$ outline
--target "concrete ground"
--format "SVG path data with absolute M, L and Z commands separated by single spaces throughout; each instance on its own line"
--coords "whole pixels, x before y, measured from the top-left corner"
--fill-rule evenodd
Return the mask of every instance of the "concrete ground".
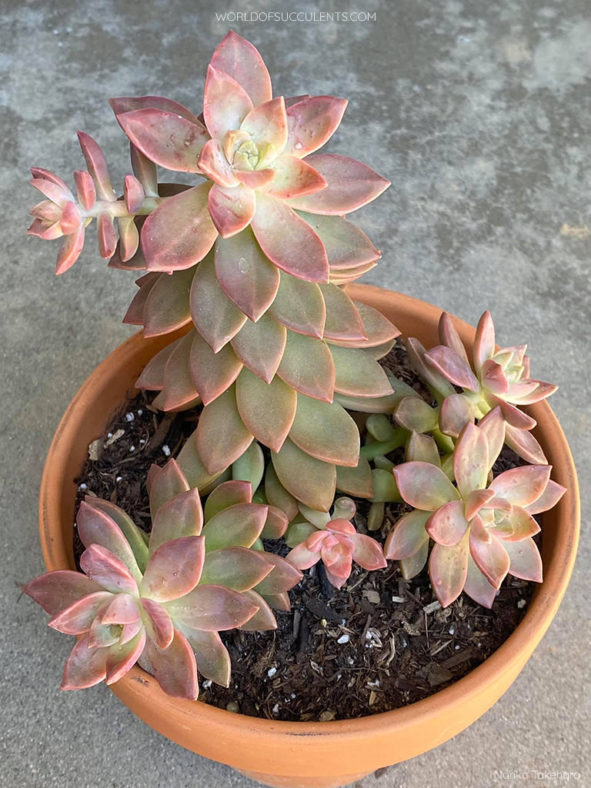
M 36 524 L 37 495 L 45 452 L 67 403 L 96 364 L 131 332 L 119 323 L 134 287 L 128 274 L 106 270 L 91 241 L 78 264 L 64 278 L 53 277 L 56 246 L 25 237 L 26 211 L 37 199 L 26 182 L 28 165 L 46 166 L 68 179 L 82 163 L 74 132 L 84 128 L 104 146 L 117 185 L 128 170 L 127 147 L 105 101 L 109 96 L 164 93 L 199 111 L 204 68 L 214 47 L 230 26 L 255 41 L 269 64 L 277 93 L 332 93 L 349 97 L 350 107 L 330 149 L 359 157 L 393 180 L 391 190 L 357 217 L 385 255 L 367 281 L 423 298 L 473 322 L 486 307 L 492 310 L 503 345 L 529 340 L 535 375 L 561 384 L 552 402 L 569 438 L 585 493 L 591 477 L 589 393 L 591 210 L 591 10 L 588 0 L 506 0 L 491 4 L 476 0 L 365 0 L 350 7 L 366 14 L 366 21 L 266 21 L 262 11 L 312 12 L 318 5 L 304 0 L 297 3 L 170 0 L 146 1 L 2 0 L 1 67 L 3 242 L 1 321 L 3 471 L 0 486 L 4 524 L 0 532 L 1 592 L 0 785 L 30 787 L 249 786 L 254 784 L 224 767 L 180 749 L 141 723 L 102 686 L 82 693 L 59 693 L 60 669 L 72 642 L 46 627 L 44 614 L 16 588 L 42 571 Z M 585 529 L 575 574 L 556 621 L 513 687 L 478 723 L 436 750 L 360 783 L 365 788 L 450 786 L 591 784 L 589 753 L 589 536 Z M 349 5 L 324 2 L 323 11 L 344 11 Z M 236 21 L 236 11 L 251 15 Z

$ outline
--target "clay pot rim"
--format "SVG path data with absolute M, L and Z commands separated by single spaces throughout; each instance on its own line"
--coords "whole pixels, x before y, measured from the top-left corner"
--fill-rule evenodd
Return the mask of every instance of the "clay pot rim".
M 163 715 L 175 715 L 218 728 L 222 726 L 241 735 L 266 737 L 267 748 L 270 736 L 322 737 L 324 741 L 333 737 L 343 740 L 376 730 L 391 732 L 418 716 L 426 720 L 441 714 L 443 705 L 450 709 L 458 703 L 470 703 L 470 697 L 478 695 L 483 684 L 496 683 L 512 663 L 518 666 L 517 673 L 530 656 L 532 641 L 539 642 L 552 620 L 566 590 L 575 561 L 580 523 L 580 506 L 577 476 L 572 456 L 560 424 L 547 402 L 541 402 L 526 409 L 538 420 L 538 436 L 547 453 L 555 460 L 553 477 L 568 489 L 557 507 L 559 521 L 566 524 L 557 538 L 560 545 L 542 584 L 538 587 L 523 619 L 506 641 L 485 661 L 456 682 L 424 699 L 400 708 L 354 719 L 319 722 L 291 722 L 258 718 L 227 711 L 202 702 L 172 698 L 164 693 L 153 678 L 137 666 L 111 688 L 118 694 L 133 695 L 149 693 Z M 45 463 L 40 494 L 40 534 L 44 560 L 48 570 L 70 568 L 64 561 L 55 559 L 55 529 L 59 527 L 59 501 L 51 501 L 50 491 L 59 481 L 72 421 L 79 412 L 92 384 L 101 376 L 115 354 L 131 356 L 141 334 L 137 333 L 121 345 L 96 368 L 73 398 L 56 431 Z M 352 284 L 347 291 L 355 299 L 369 303 L 379 309 L 379 302 L 395 298 L 401 309 L 423 312 L 428 323 L 438 318 L 442 310 L 424 301 L 378 287 Z M 475 328 L 456 317 L 455 324 L 463 337 L 474 335 Z

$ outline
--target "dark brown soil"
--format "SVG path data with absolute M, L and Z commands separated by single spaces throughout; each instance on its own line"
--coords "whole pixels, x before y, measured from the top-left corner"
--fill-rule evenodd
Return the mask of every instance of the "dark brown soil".
M 264 633 L 221 633 L 232 658 L 232 683 L 228 689 L 203 681 L 200 700 L 253 716 L 295 721 L 345 719 L 386 711 L 423 699 L 459 679 L 487 658 L 506 640 L 523 617 L 535 585 L 508 576 L 491 611 L 477 605 L 464 595 L 443 611 L 435 601 L 426 570 L 408 582 L 403 579 L 396 564 L 390 564 L 386 570 L 369 573 L 356 566 L 346 586 L 337 591 L 326 580 L 321 564 L 306 573 L 302 582 L 290 592 L 292 611 L 277 613 L 278 630 Z M 198 420 L 198 409 L 167 416 L 151 408 L 152 395 L 141 393 L 113 421 L 106 436 L 93 447 L 98 459 L 88 459 L 79 481 L 79 499 L 90 493 L 114 501 L 147 530 L 150 525 L 145 478 L 151 463 L 164 464 L 170 456 L 176 456 Z M 419 391 L 423 388 L 406 365 L 405 352 L 398 344 L 383 364 Z M 404 509 L 404 505 L 388 504 L 383 529 L 371 534 L 381 542 Z M 511 451 L 504 450 L 494 471 L 498 472 L 521 463 Z M 365 533 L 369 502 L 359 500 L 356 527 Z M 266 543 L 267 549 L 284 555 L 288 550 L 282 541 Z M 75 533 L 75 553 L 78 560 L 82 547 Z

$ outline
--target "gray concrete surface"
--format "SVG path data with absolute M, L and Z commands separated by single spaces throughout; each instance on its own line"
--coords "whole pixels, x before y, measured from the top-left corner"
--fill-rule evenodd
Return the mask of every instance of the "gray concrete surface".
M 218 21 L 215 12 L 313 11 L 313 2 L 140 0 L 2 0 L 1 61 L 2 257 L 1 317 L 2 413 L 1 543 L 0 785 L 34 787 L 249 786 L 253 783 L 223 767 L 180 749 L 143 725 L 102 686 L 82 693 L 59 693 L 60 670 L 71 642 L 46 627 L 44 615 L 16 587 L 42 571 L 36 526 L 37 493 L 45 453 L 64 407 L 94 366 L 131 331 L 119 323 L 133 288 L 130 276 L 105 269 L 91 242 L 75 268 L 61 279 L 53 276 L 56 247 L 24 236 L 26 212 L 36 197 L 26 183 L 29 164 L 45 166 L 68 178 L 82 164 L 74 133 L 80 127 L 100 140 L 118 184 L 128 170 L 126 145 L 105 101 L 111 95 L 162 93 L 198 109 L 205 66 L 214 47 L 230 26 L 251 38 L 264 52 L 278 93 L 333 93 L 350 97 L 350 107 L 331 149 L 358 156 L 394 182 L 385 196 L 358 214 L 358 220 L 383 250 L 385 259 L 367 280 L 422 298 L 474 322 L 485 307 L 492 309 L 503 344 L 529 340 L 535 374 L 561 384 L 552 403 L 570 439 L 585 494 L 591 473 L 589 390 L 591 211 L 591 10 L 588 0 L 480 0 L 366 0 L 352 4 L 322 3 L 322 11 L 353 9 L 376 15 L 374 22 Z M 591 784 L 589 756 L 589 536 L 585 527 L 578 562 L 568 593 L 553 626 L 509 693 L 475 725 L 442 747 L 359 785 L 388 787 L 531 785 Z

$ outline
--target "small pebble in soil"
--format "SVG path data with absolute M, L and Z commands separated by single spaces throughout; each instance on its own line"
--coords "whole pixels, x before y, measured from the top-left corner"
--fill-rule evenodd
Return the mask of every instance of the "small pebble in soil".
M 350 639 L 350 635 L 344 634 L 346 635 L 343 635 L 337 639 L 337 643 L 341 645 L 348 643 Z

